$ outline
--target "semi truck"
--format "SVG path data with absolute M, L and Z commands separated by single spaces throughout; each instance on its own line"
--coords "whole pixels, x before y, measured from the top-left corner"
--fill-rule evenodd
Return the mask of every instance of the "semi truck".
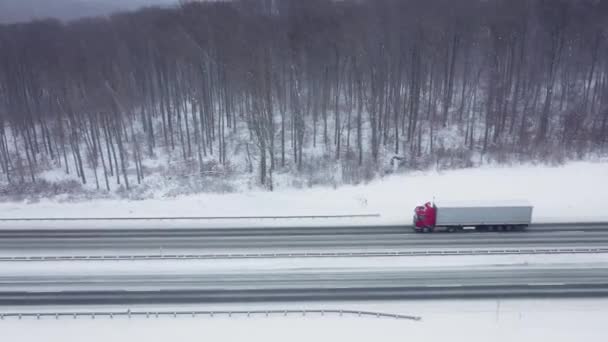
M 523 230 L 531 224 L 533 206 L 526 201 L 474 202 L 439 202 L 428 202 L 414 209 L 413 227 L 416 232 L 428 232 L 441 231 L 454 232 L 466 229 L 507 231 L 512 230 Z

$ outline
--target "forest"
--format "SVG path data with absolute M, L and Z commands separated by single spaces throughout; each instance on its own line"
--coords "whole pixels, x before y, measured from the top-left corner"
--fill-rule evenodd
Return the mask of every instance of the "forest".
M 98 190 L 132 189 L 156 171 L 149 162 L 160 157 L 178 174 L 191 179 L 219 179 L 229 174 L 249 174 L 261 188 L 273 190 L 276 174 L 297 175 L 339 171 L 342 183 L 356 183 L 384 173 L 393 159 L 400 161 L 396 171 L 439 167 L 469 167 L 483 160 L 547 162 L 606 154 L 608 139 L 608 1 L 584 0 L 235 0 L 206 2 L 184 1 L 172 8 L 153 8 L 73 21 L 43 20 L 0 26 L 0 181 L 6 189 L 39 182 L 41 173 L 55 168 Z

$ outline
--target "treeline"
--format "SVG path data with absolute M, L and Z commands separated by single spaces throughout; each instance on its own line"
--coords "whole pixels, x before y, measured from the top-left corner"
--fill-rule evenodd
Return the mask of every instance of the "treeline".
M 355 167 L 384 163 L 385 152 L 402 157 L 406 165 L 420 158 L 453 152 L 509 153 L 531 157 L 557 151 L 584 153 L 601 149 L 608 139 L 608 2 L 592 0 L 345 0 L 238 0 L 221 2 L 186 2 L 173 9 L 154 8 L 67 23 L 51 20 L 0 26 L 0 172 L 9 183 L 36 181 L 37 173 L 53 164 L 89 183 L 91 173 L 98 188 L 111 189 L 114 182 L 128 187 L 147 176 L 142 161 L 163 149 L 195 165 L 202 175 L 210 159 L 226 165 L 235 155 L 239 136 L 252 144 L 245 146 L 249 169 L 258 172 L 260 182 L 271 187 L 273 170 L 282 169 L 297 172 L 320 147 L 331 160 Z M 463 137 L 456 146 L 439 145 L 440 133 L 453 128 Z

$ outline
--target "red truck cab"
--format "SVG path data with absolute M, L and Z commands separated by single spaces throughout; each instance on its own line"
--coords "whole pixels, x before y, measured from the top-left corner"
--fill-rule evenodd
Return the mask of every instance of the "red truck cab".
M 423 206 L 419 206 L 415 208 L 415 214 L 413 219 L 414 226 L 417 231 L 432 230 L 436 223 L 436 209 L 435 205 L 430 202 L 426 202 Z

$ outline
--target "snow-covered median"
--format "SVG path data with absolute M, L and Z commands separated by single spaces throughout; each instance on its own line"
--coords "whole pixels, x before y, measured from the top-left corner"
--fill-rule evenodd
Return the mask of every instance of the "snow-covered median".
M 524 268 L 529 269 L 538 268 L 545 269 L 555 267 L 575 267 L 579 268 L 592 267 L 600 267 L 608 269 L 608 254 L 564 254 L 560 255 L 513 255 L 475 256 L 457 256 L 445 257 L 437 256 L 405 257 L 334 258 L 255 259 L 239 260 L 183 260 L 105 261 L 29 262 L 12 262 L 0 263 L 1 276 L 17 276 L 22 277 L 53 276 L 138 275 L 163 274 L 200 274 L 237 274 L 309 272 L 359 271 L 363 272 L 383 270 L 401 271 L 430 270 L 459 270 L 466 271 L 488 269 Z
M 440 172 L 424 172 L 390 176 L 365 185 L 341 187 L 337 189 L 327 188 L 296 189 L 271 192 L 260 191 L 224 194 L 203 194 L 170 198 L 159 198 L 137 201 L 113 199 L 71 203 L 45 199 L 35 203 L 0 202 L 0 218 L 79 217 L 134 217 L 253 216 L 381 214 L 376 218 L 364 218 L 260 220 L 185 220 L 177 223 L 163 222 L 74 222 L 67 224 L 54 222 L 51 226 L 68 227 L 97 226 L 101 227 L 124 226 L 217 226 L 338 225 L 369 224 L 410 225 L 413 208 L 417 205 L 433 199 L 450 200 L 499 200 L 526 199 L 534 205 L 533 222 L 575 222 L 608 220 L 608 162 L 576 162 L 557 167 L 539 166 L 487 167 Z M 0 226 L 32 226 L 36 223 L 1 222 Z

